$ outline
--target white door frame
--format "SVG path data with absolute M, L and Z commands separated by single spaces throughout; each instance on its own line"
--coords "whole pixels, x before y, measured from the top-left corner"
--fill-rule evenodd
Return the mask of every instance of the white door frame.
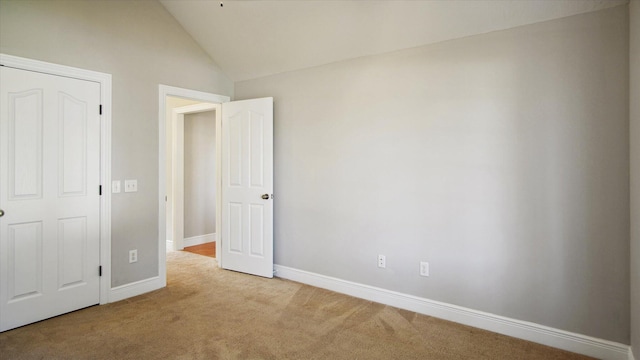
M 8 67 L 66 77 L 100 83 L 100 104 L 102 105 L 100 157 L 100 180 L 103 190 L 100 199 L 100 263 L 102 267 L 102 275 L 100 279 L 100 304 L 105 304 L 109 302 L 111 287 L 111 194 L 110 190 L 111 176 L 111 103 L 112 79 L 111 74 L 103 73 L 29 59 L 4 54 L 0 54 L 0 65 Z
M 166 134 L 166 127 L 168 119 L 166 119 L 166 100 L 167 96 L 177 97 L 215 104 L 219 104 L 230 101 L 231 97 L 193 90 L 170 86 L 159 84 L 159 107 L 158 111 L 159 117 L 159 183 L 158 202 L 159 206 L 158 221 L 158 250 L 159 277 L 161 282 L 160 287 L 166 286 L 166 184 L 166 147 L 167 143 Z M 220 252 L 220 238 L 216 242 L 216 249 L 218 255 Z M 221 126 L 220 121 L 216 121 L 217 134 L 221 133 L 218 127 Z M 219 267 L 222 259 L 218 256 L 218 265 Z M 216 222 L 220 218 L 220 214 L 216 214 Z M 218 173 L 217 178 L 221 179 L 222 174 Z M 220 142 L 217 142 L 216 147 L 221 146 Z M 219 116 L 220 111 L 216 111 L 216 116 Z M 215 231 L 219 233 L 220 229 L 218 227 Z M 217 151 L 219 157 L 220 151 Z
M 215 140 L 216 144 L 216 156 L 215 160 L 216 172 L 215 180 L 216 184 L 216 193 L 220 195 L 221 187 L 221 152 L 220 148 L 221 138 L 221 104 L 201 103 L 175 108 L 172 111 L 171 125 L 172 131 L 171 147 L 172 151 L 172 185 L 173 205 L 172 220 L 173 224 L 172 228 L 173 250 L 183 250 L 184 246 L 184 116 L 188 114 L 192 114 L 210 111 L 215 111 L 214 119 L 216 130 Z M 220 214 L 221 206 L 221 196 L 217 195 L 215 207 L 216 214 Z M 220 216 L 216 215 L 215 221 L 216 225 L 216 229 L 220 229 Z M 220 243 L 218 240 L 216 246 Z

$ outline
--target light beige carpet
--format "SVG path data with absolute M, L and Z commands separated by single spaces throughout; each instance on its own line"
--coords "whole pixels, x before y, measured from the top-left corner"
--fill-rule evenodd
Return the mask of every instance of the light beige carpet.
M 0 359 L 14 359 L 585 359 L 579 355 L 355 298 L 281 279 L 266 279 L 218 269 L 214 265 L 214 259 L 186 252 L 167 253 L 168 284 L 166 288 L 116 303 L 88 308 L 0 334 Z

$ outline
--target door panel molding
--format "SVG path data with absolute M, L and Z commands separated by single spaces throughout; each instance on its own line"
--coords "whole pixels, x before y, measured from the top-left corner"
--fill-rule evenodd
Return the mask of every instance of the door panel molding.
M 0 65 L 19 69 L 95 82 L 100 84 L 100 103 L 102 107 L 100 130 L 100 184 L 109 190 L 111 181 L 111 144 L 112 90 L 112 76 L 109 74 L 41 61 L 4 54 L 0 54 Z M 111 191 L 103 191 L 100 201 L 100 263 L 102 267 L 102 276 L 100 280 L 100 305 L 110 302 L 111 283 Z

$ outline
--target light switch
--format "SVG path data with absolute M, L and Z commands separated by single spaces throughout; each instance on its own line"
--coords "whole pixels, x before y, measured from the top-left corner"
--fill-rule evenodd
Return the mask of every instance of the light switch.
M 137 192 L 137 180 L 133 179 L 131 180 L 125 180 L 124 183 L 125 188 L 124 191 L 127 192 Z
M 121 191 L 121 181 L 119 180 L 113 180 L 112 183 L 112 193 L 120 193 Z

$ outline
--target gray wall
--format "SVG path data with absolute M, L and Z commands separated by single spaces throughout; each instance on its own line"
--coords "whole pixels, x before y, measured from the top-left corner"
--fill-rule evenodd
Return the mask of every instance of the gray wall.
M 0 0 L 0 52 L 14 55 L 113 74 L 112 179 L 138 179 L 138 192 L 114 194 L 112 201 L 112 286 L 118 286 L 158 275 L 158 85 L 163 84 L 226 95 L 233 94 L 233 83 L 223 75 L 216 65 L 157 1 L 14 1 Z M 127 263 L 129 249 L 138 249 L 139 261 L 133 264 Z
M 236 83 L 236 99 L 275 96 L 275 260 L 278 264 L 628 344 L 629 336 L 629 165 L 628 104 L 629 100 L 628 7 L 622 6 L 598 12 L 376 56 L 362 58 Z M 431 262 L 431 277 L 419 277 L 420 260 Z M 376 254 L 386 254 L 387 269 L 376 268 Z
M 630 58 L 631 70 L 630 105 L 631 137 L 631 262 L 631 342 L 636 359 L 640 359 L 640 0 L 631 0 L 630 5 Z
M 215 169 L 216 143 L 215 114 L 214 110 L 200 113 L 188 114 L 184 116 L 184 234 L 185 238 L 215 233 L 215 205 L 216 197 L 215 178 L 216 174 Z

